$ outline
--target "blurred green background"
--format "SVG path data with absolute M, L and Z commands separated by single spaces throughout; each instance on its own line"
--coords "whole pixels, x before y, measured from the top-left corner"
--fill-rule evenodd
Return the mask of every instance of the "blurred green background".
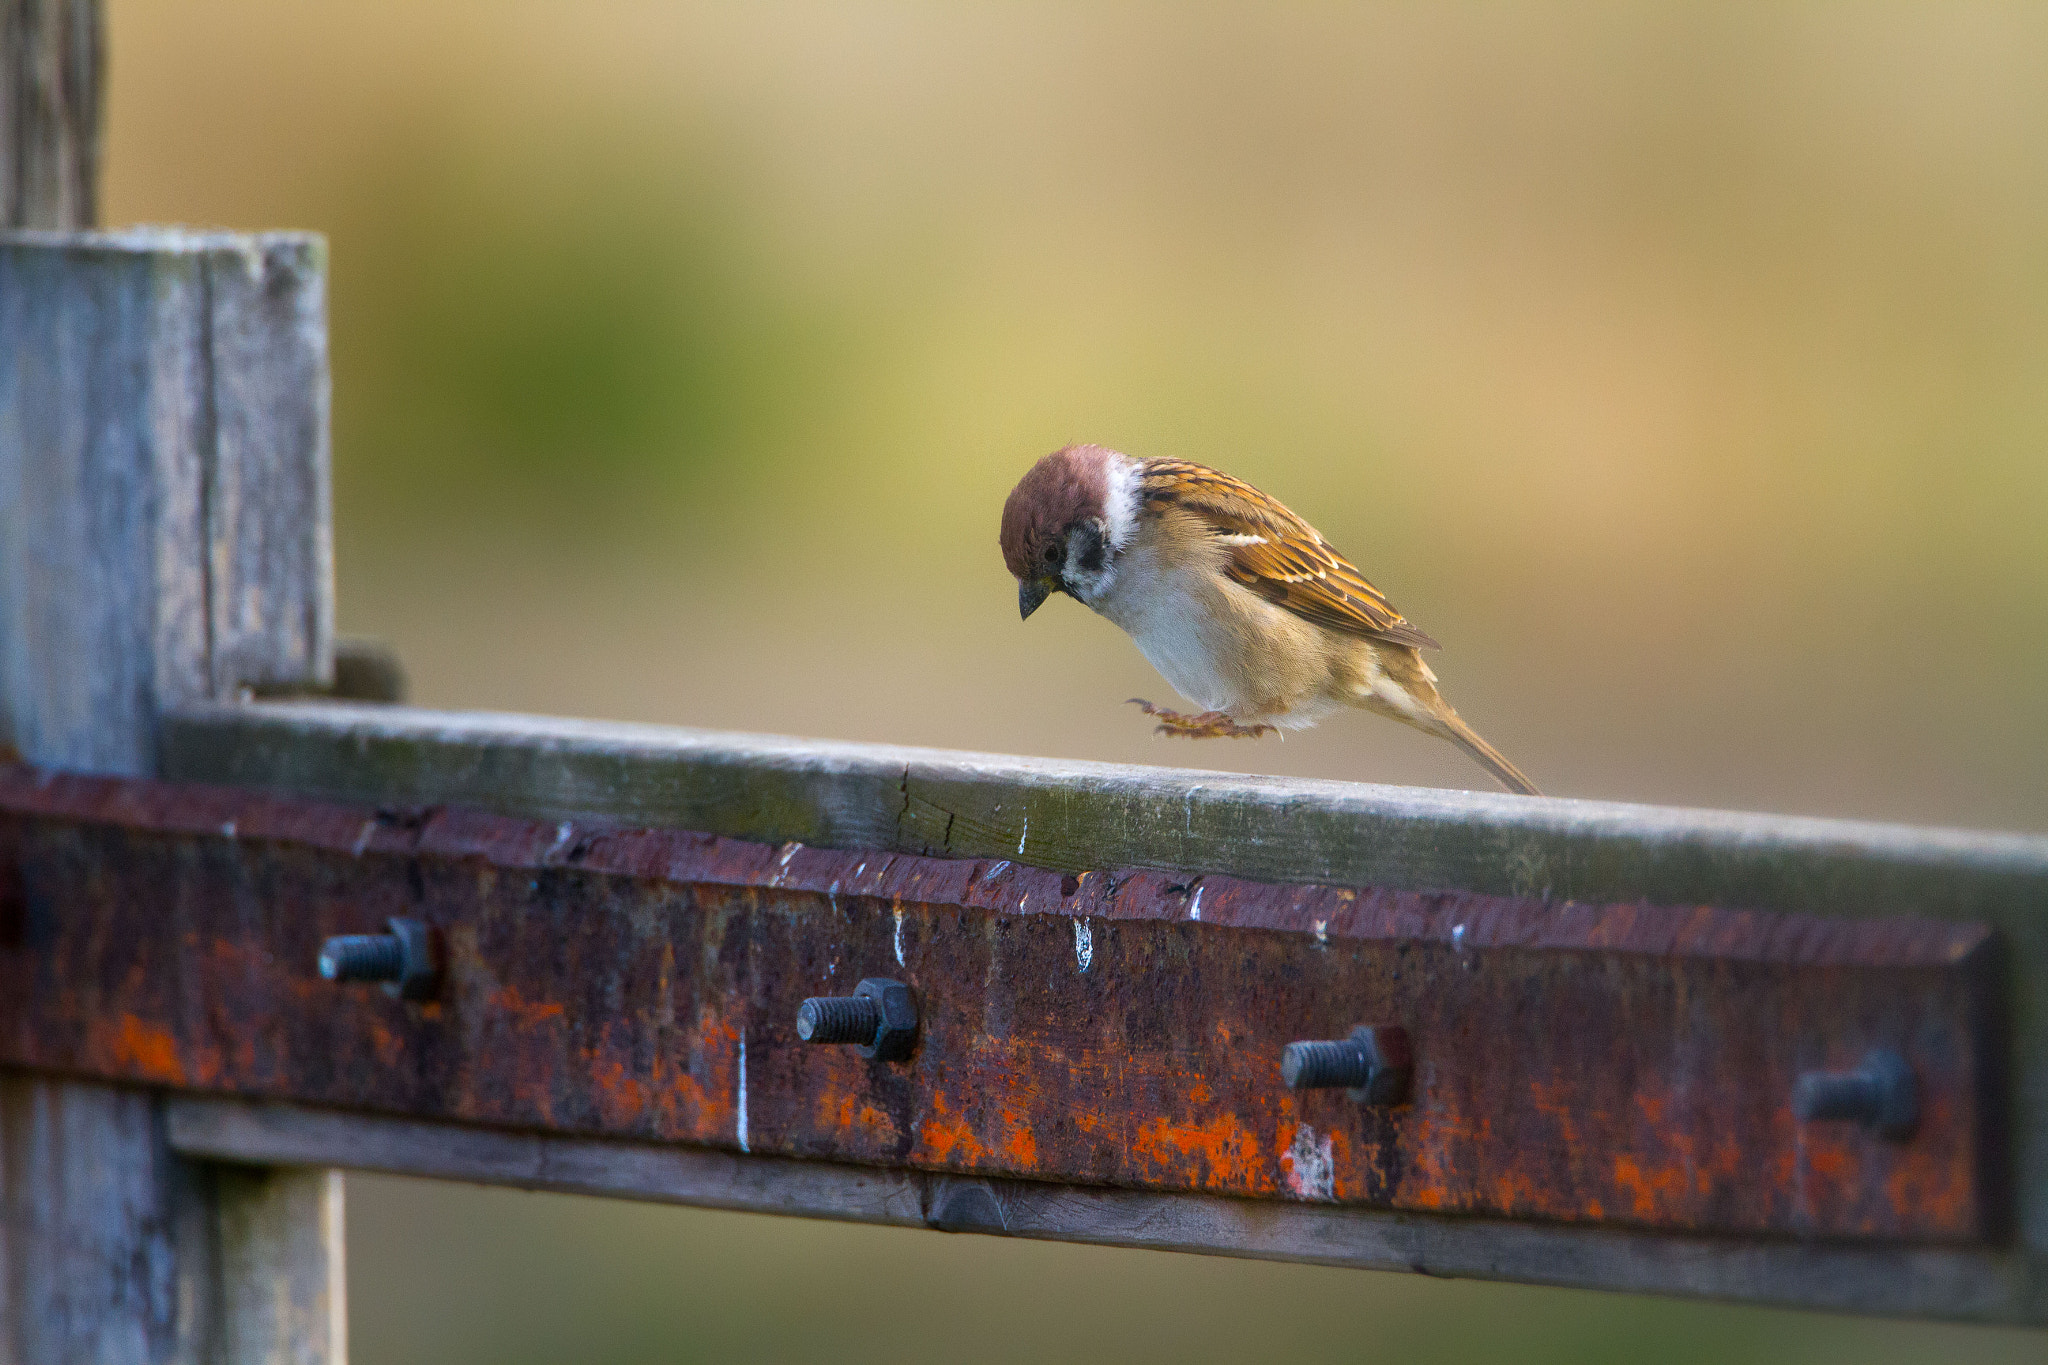
M 421 702 L 1453 787 L 1484 782 L 1454 750 L 1362 714 L 1280 744 L 1170 746 L 1119 702 L 1168 693 L 1114 628 L 1063 602 L 1021 627 L 994 540 L 1000 500 L 1031 459 L 1072 438 L 1214 462 L 1265 486 L 1312 520 L 1445 647 L 1436 666 L 1460 710 L 1553 793 L 2012 828 L 2048 828 L 2048 9 L 2018 5 L 770 5 L 113 1 L 108 220 L 315 228 L 331 236 L 339 595 L 342 626 L 398 644 Z M 1187 1258 L 896 1233 L 356 1178 L 350 1190 L 352 1329 L 359 1362 L 842 1359 L 2037 1360 L 2048 1338 Z

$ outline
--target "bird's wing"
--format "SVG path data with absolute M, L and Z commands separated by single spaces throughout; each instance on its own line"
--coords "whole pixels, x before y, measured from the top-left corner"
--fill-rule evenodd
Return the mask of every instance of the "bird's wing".
M 1145 460 L 1140 489 L 1145 510 L 1158 513 L 1175 506 L 1199 518 L 1229 549 L 1225 570 L 1238 583 L 1305 619 L 1343 632 L 1414 647 L 1437 648 L 1437 641 L 1409 623 L 1355 567 L 1325 543 L 1318 532 L 1284 506 L 1243 481 L 1204 466 L 1177 460 Z

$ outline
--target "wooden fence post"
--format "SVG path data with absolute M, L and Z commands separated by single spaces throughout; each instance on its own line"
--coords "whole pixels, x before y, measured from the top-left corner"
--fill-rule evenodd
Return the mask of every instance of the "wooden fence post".
M 323 245 L 315 238 L 142 232 L 112 234 L 0 233 L 0 741 L 49 766 L 137 775 L 156 770 L 158 716 L 177 702 L 232 696 L 246 685 L 322 684 L 332 673 Z M 176 1157 L 165 1144 L 162 1094 L 15 1072 L 0 1081 L 0 1355 L 19 1361 L 342 1361 L 344 1354 L 340 1178 L 338 1172 L 197 1165 Z
M 101 0 L 0 0 L 0 227 L 81 229 L 96 226 L 101 134 L 104 17 Z
M 49 764 L 137 774 L 156 768 L 156 716 L 177 701 L 231 695 L 239 686 L 324 681 L 332 667 L 324 274 L 321 244 L 306 238 L 87 237 L 51 234 L 0 240 L 0 741 Z M 166 1144 L 161 1094 L 27 1073 L 0 1073 L 0 1355 L 10 1361 L 341 1361 L 345 1355 L 340 1176 L 332 1171 L 202 1165 L 175 1156 Z M 96 226 L 105 24 L 101 0 L 0 0 L 0 228 L 79 230 Z

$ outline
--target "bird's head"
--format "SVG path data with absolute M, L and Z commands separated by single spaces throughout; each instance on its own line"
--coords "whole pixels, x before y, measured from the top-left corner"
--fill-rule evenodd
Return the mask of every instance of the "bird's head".
M 1026 619 L 1055 591 L 1093 605 L 1114 581 L 1117 556 L 1129 540 L 1137 505 L 1137 461 L 1102 446 L 1072 444 L 1038 461 L 1011 492 L 1003 510 L 1000 543 L 1007 567 L 1018 580 L 1020 613 Z

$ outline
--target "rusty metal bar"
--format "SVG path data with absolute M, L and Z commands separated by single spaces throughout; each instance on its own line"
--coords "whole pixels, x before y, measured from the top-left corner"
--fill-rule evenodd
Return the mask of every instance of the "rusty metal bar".
M 0 771 L 0 835 L 21 927 L 0 968 L 9 1011 L 0 1062 L 125 1080 L 566 1134 L 670 1141 L 946 1173 L 1688 1231 L 1979 1243 L 2002 1233 L 1993 940 L 1985 926 L 1910 919 L 1852 923 L 1724 909 L 1279 884 L 1136 869 L 1063 873 L 1014 862 L 765 845 L 699 833 L 536 821 L 449 808 L 373 809 L 210 786 L 59 775 L 18 767 Z M 1283 1049 L 1364 1022 L 1400 1025 L 1415 1042 L 1413 1087 L 1393 1103 L 1282 1084 Z M 1800 1077 L 1853 1064 L 1875 1047 L 1901 1052 L 1917 1087 L 1910 1136 L 1794 1115 Z M 312 968 L 326 939 L 390 926 L 439 940 L 441 986 L 423 1003 L 325 980 Z M 903 1054 L 803 1046 L 798 1006 L 886 972 L 907 982 Z
M 2003 1213 L 1982 1250 L 1753 1235 L 1612 1232 L 1590 1225 L 1382 1212 L 1369 1207 L 1119 1192 L 1117 1217 L 1082 1218 L 1080 1189 L 1017 1181 L 1019 1190 L 1052 1191 L 1001 1226 L 1008 1232 L 1570 1284 L 1990 1321 L 2048 1323 L 2048 1012 L 2048 838 L 1170 771 L 553 719 L 378 707 L 265 705 L 190 708 L 165 724 L 164 773 L 367 803 L 456 804 L 538 819 L 694 828 L 762 842 L 1022 861 L 1066 872 L 1121 866 L 1392 890 L 1446 889 L 1607 903 L 1712 904 L 1854 922 L 1901 915 L 1989 925 L 2003 964 L 1993 969 L 2004 1001 L 2005 1152 Z

